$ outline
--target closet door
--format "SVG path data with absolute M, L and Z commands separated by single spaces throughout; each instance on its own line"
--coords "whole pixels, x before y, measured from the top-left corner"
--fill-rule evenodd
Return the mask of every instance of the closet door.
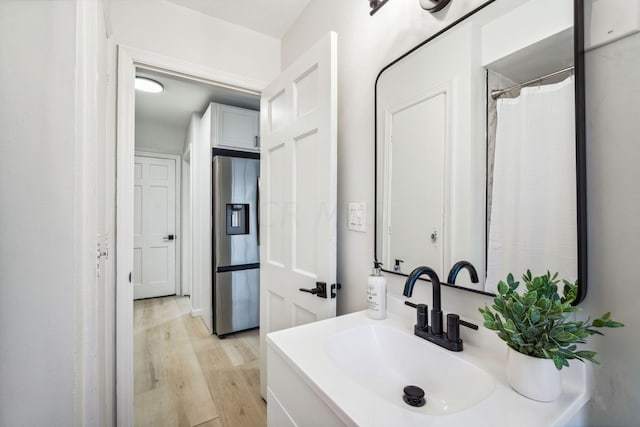
M 133 275 L 134 299 L 149 298 L 176 294 L 176 242 L 175 238 L 176 222 L 176 187 L 175 160 L 170 159 L 140 156 L 135 156 L 134 215 L 134 264 Z

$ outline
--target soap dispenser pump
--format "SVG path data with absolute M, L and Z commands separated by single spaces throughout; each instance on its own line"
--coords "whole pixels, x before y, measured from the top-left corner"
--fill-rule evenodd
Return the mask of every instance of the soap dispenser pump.
M 370 318 L 377 320 L 381 320 L 386 318 L 386 281 L 385 277 L 381 275 L 380 262 L 374 260 L 374 267 L 372 275 L 368 276 L 367 291 L 367 313 Z

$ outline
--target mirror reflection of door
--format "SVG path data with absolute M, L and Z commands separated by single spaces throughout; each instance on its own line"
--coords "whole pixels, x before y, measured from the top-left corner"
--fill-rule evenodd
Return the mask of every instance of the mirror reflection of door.
M 382 261 L 388 268 L 400 264 L 399 272 L 403 263 L 409 266 L 416 266 L 425 263 L 438 271 L 442 271 L 444 251 L 443 239 L 444 229 L 445 163 L 445 152 L 448 148 L 447 115 L 447 92 L 438 90 L 432 93 L 428 92 L 386 113 L 389 132 L 385 137 L 385 151 L 386 165 L 389 175 L 385 188 L 383 226 L 385 233 Z M 395 261 L 402 260 L 401 264 Z
M 483 188 L 486 178 L 483 116 L 477 113 L 483 111 L 483 80 L 486 74 L 481 66 L 471 67 L 471 60 L 479 44 L 473 33 L 475 26 L 468 24 L 462 24 L 442 37 L 434 40 L 387 69 L 380 75 L 377 88 L 377 200 L 376 207 L 377 244 L 376 253 L 393 263 L 385 263 L 385 270 L 391 271 L 396 259 L 404 260 L 400 271 L 406 275 L 419 266 L 426 265 L 434 269 L 442 280 L 446 279 L 448 270 L 459 260 L 464 259 L 472 263 L 480 271 L 484 270 L 485 192 L 478 189 Z M 391 203 L 386 199 L 391 195 L 394 204 L 403 197 L 407 200 L 404 213 L 411 216 L 411 222 L 397 216 L 385 219 L 384 207 Z M 384 220 L 391 221 L 391 245 L 382 229 Z M 410 136 L 400 139 L 395 136 L 404 131 Z M 400 161 L 396 161 L 396 153 L 404 153 Z M 388 150 L 389 140 L 393 146 L 392 152 Z M 434 248 L 439 251 L 438 257 L 433 252 Z

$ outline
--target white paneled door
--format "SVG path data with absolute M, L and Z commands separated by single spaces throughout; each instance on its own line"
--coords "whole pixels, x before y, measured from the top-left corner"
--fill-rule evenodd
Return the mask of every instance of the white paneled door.
M 176 294 L 176 276 L 175 272 L 176 264 L 176 242 L 175 238 L 176 222 L 176 191 L 175 160 L 170 159 L 140 156 L 136 156 L 134 165 L 134 268 L 133 273 L 134 299 L 148 298 Z
M 337 39 L 336 33 L 329 33 L 288 68 L 262 93 L 261 108 L 261 200 L 260 205 L 261 281 L 260 307 L 261 387 L 262 395 L 266 398 L 266 356 L 265 335 L 270 332 L 336 316 L 336 299 L 331 297 L 331 285 L 336 283 L 336 192 L 337 170 Z M 327 283 L 327 299 L 299 289 L 315 289 L 317 281 Z

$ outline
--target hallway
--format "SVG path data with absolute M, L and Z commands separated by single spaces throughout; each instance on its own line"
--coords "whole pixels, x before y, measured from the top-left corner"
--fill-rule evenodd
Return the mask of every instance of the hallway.
M 216 335 L 210 335 L 201 319 L 191 317 L 189 313 L 189 297 L 167 297 L 134 301 L 134 339 L 135 353 L 134 406 L 136 426 L 204 426 L 209 427 L 266 426 L 266 406 L 259 393 L 259 329 L 238 333 L 221 340 Z

